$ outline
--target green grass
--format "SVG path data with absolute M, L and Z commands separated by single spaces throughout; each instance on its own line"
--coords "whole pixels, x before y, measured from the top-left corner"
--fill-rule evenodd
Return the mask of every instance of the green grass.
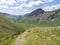
M 11 37 L 7 40 L 3 41 L 0 45 L 12 45 L 16 38 L 16 37 L 11 38 L 13 37 Z
M 12 21 L 1 15 L 0 16 L 0 45 L 12 45 L 10 43 L 14 40 L 16 39 L 13 37 L 19 35 L 28 29 L 32 27 L 31 26 L 27 24 L 21 23 L 15 23 Z M 13 39 L 12 40 L 12 38 L 13 38 Z
M 33 27 L 35 27 L 35 25 L 32 25 L 24 23 L 16 23 L 15 27 L 16 25 L 15 30 L 17 33 L 18 34 L 20 34 L 29 29 Z
M 7 41 L 8 40 L 13 37 L 14 34 L 16 33 L 14 29 L 14 23 L 0 14 L 0 45 L 5 45 L 5 44 Z
M 25 37 L 25 43 L 24 41 L 23 45 L 60 45 L 60 26 L 56 26 L 58 27 L 37 27 L 30 29 L 30 31 Z
M 51 26 L 49 27 L 54 26 L 60 26 L 60 19 L 59 19 L 54 20 L 53 18 L 53 21 L 40 21 L 37 25 L 39 26 L 43 26 L 47 27 L 46 26 L 48 27 Z
M 46 14 L 47 16 L 44 16 L 45 14 L 41 16 L 44 16 L 44 17 L 42 17 L 40 21 L 36 21 L 37 20 L 31 19 L 31 18 L 23 18 L 23 19 L 16 21 L 16 23 L 20 24 L 19 23 L 21 24 L 22 23 L 22 24 L 25 24 L 31 26 L 32 25 L 33 26 L 49 27 L 50 26 L 51 27 L 51 26 L 60 26 L 60 18 L 59 17 L 58 18 L 54 18 L 55 19 L 47 20 L 48 17 L 51 16 Z M 45 19 L 46 18 L 46 19 Z

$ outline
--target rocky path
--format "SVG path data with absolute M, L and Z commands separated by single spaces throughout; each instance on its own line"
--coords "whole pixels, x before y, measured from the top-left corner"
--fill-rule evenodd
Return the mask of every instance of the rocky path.
M 24 38 L 27 34 L 28 32 L 27 31 L 23 33 L 19 36 L 17 36 L 19 37 L 15 40 L 14 45 L 22 45 L 23 42 L 25 42 L 25 38 Z

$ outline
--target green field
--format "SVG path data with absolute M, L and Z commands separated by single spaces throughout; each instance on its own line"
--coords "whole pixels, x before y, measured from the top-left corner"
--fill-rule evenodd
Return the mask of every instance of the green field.
M 16 32 L 15 33 L 14 27 L 14 23 L 8 19 L 1 15 L 0 16 L 0 45 L 6 45 L 7 41 L 11 39 Z
M 29 29 L 28 33 L 25 37 L 25 43 L 24 41 L 23 45 L 60 45 L 60 26 L 56 26 L 58 27 L 37 27 Z

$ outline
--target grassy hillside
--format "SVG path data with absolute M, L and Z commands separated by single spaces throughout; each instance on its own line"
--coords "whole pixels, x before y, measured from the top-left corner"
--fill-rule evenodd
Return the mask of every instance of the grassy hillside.
M 6 45 L 5 42 L 6 44 L 7 40 L 10 40 L 8 39 L 13 37 L 11 36 L 15 34 L 14 28 L 14 26 L 13 22 L 6 18 L 0 14 L 0 45 Z
M 37 24 L 40 26 L 60 26 L 60 19 L 58 17 L 58 19 L 51 21 L 46 22 L 48 21 L 42 21 Z
M 41 9 L 41 10 L 38 9 L 28 14 L 24 15 L 22 19 L 20 20 L 18 20 L 15 22 L 28 24 L 32 25 L 30 24 L 34 25 L 47 26 L 54 26 L 58 25 L 59 27 L 60 23 L 60 19 L 59 21 L 60 17 L 60 9 L 52 11 L 50 11 L 46 12 Z M 41 12 L 41 13 L 40 14 L 40 12 Z
M 58 27 L 39 27 L 31 28 L 28 32 L 28 33 L 25 37 L 25 43 L 24 41 L 23 45 L 60 45 L 60 26 L 56 26 Z
M 12 45 L 10 44 L 13 40 L 14 42 L 15 37 L 18 35 L 19 35 L 25 31 L 29 28 L 32 27 L 28 25 L 23 23 L 15 23 L 7 18 L 1 14 L 0 15 L 0 45 Z

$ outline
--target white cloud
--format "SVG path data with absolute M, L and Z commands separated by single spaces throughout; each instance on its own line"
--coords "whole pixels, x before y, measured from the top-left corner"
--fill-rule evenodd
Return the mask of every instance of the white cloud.
M 60 8 L 60 4 L 56 4 L 58 5 L 47 6 L 42 8 L 46 11 L 50 11 L 55 10 Z
M 53 2 L 54 0 L 35 0 L 35 1 L 31 0 L 30 1 L 29 0 L 0 0 L 0 9 L 9 9 L 8 11 L 2 10 L 2 11 L 8 12 L 9 13 L 10 12 L 12 15 L 13 13 L 16 14 L 16 13 L 23 14 L 30 12 L 30 10 L 29 9 L 31 9 L 31 8 L 40 7 L 43 6 L 45 3 Z M 43 9 L 45 9 L 45 10 L 49 10 L 50 6 L 44 7 Z M 55 7 L 55 6 L 52 6 L 51 9 L 52 10 L 52 7 Z M 59 7 L 58 5 L 57 7 Z M 17 9 L 18 11 L 16 11 Z M 28 3 L 25 3 L 28 2 Z M 20 11 L 20 12 L 17 12 Z M 28 8 L 30 8 L 28 9 Z M 17 4 L 18 4 L 18 5 Z M 1 11 L 1 10 L 0 11 Z
M 43 1 L 45 3 L 53 2 L 55 0 L 40 0 L 38 1 Z
M 17 2 L 14 0 L 0 0 L 0 5 L 12 5 Z
M 21 5 L 15 7 L 11 7 L 11 9 L 22 9 L 27 8 L 38 7 L 42 5 L 43 3 L 44 5 L 44 2 L 40 0 L 36 0 L 38 1 L 31 1 L 27 4 L 28 3 L 21 3 Z
M 3 4 L 8 6 L 9 5 L 14 5 L 16 2 L 16 5 L 18 1 L 19 3 L 23 4 L 23 2 L 26 8 L 27 7 L 39 6 L 43 4 L 48 2 L 52 2 L 54 0 L 43 0 L 31 1 L 27 4 L 25 4 L 25 2 L 29 1 L 27 0 L 0 0 L 0 5 L 2 5 Z
M 46 0 L 49 2 L 53 2 L 55 0 Z
M 42 5 L 44 3 L 41 1 L 32 1 L 26 6 L 29 7 L 33 7 Z
M 44 1 L 46 3 L 53 2 L 55 0 L 41 0 Z
M 27 0 L 20 0 L 20 2 L 27 2 Z
M 27 8 L 27 4 L 26 3 L 22 3 L 21 5 L 13 7 L 10 7 L 10 9 L 22 9 L 20 10 L 25 9 Z
M 33 1 L 29 2 L 27 5 L 27 3 L 23 3 L 20 5 L 15 7 L 11 7 L 11 9 L 25 9 L 35 7 L 41 6 L 43 3 L 42 1 Z
M 39 0 L 35 1 L 30 1 L 27 5 L 25 2 L 23 6 L 28 7 L 28 8 L 31 7 L 35 7 L 40 6 L 46 3 L 53 2 L 55 0 Z
M 32 1 L 32 0 L 27 4 L 26 2 L 29 0 L 0 0 L 0 5 L 6 6 L 7 7 L 8 6 L 17 4 L 18 2 L 22 4 L 19 4 L 19 6 L 12 7 L 12 6 L 9 8 L 14 9 L 21 9 L 24 8 L 22 9 L 27 8 L 37 7 L 43 5 L 43 4 L 48 2 L 52 2 L 54 0 L 42 0 Z M 5 7 L 0 7 L 0 8 L 4 8 Z
M 10 5 L 14 5 L 13 4 L 18 2 L 22 3 L 28 1 L 26 0 L 0 0 L 0 4 L 3 4 L 8 5 L 6 4 Z
M 2 9 L 6 8 L 7 10 L 8 6 L 4 5 L 0 5 L 0 9 Z

